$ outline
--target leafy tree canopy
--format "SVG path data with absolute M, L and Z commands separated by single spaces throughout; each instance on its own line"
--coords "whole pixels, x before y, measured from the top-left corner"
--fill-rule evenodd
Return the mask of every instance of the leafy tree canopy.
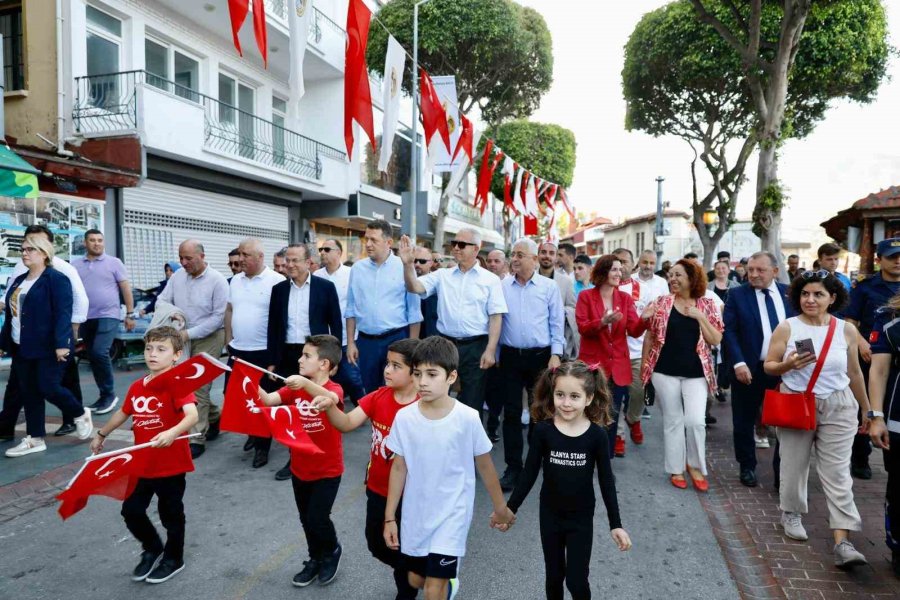
M 576 160 L 576 139 L 572 131 L 557 125 L 540 123 L 523 120 L 517 120 L 501 124 L 496 129 L 493 138 L 498 146 L 521 166 L 527 169 L 542 179 L 567 187 L 571 186 Z M 496 197 L 503 199 L 504 182 L 499 165 L 492 186 L 492 191 Z

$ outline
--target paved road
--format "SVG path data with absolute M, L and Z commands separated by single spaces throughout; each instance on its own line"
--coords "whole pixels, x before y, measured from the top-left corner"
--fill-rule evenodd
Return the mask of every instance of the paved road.
M 51 505 L 32 510 L 0 526 L 0 598 L 40 597 L 44 599 L 91 600 L 130 596 L 135 600 L 164 594 L 175 598 L 271 599 L 307 597 L 319 599 L 392 599 L 392 580 L 387 569 L 368 554 L 362 532 L 365 514 L 363 482 L 370 433 L 361 429 L 345 437 L 346 471 L 333 513 L 345 554 L 339 578 L 330 586 L 295 589 L 289 584 L 305 557 L 305 544 L 288 482 L 275 482 L 272 475 L 288 458 L 285 448 L 274 447 L 269 466 L 258 470 L 250 469 L 250 454 L 241 452 L 243 438 L 229 433 L 209 445 L 207 453 L 197 461 L 197 471 L 189 476 L 186 498 L 188 526 L 185 573 L 160 587 L 132 583 L 128 576 L 140 552 L 119 516 L 119 504 L 106 498 L 93 498 L 87 508 L 64 524 Z M 615 461 L 623 521 L 634 540 L 634 550 L 625 554 L 616 551 L 607 533 L 606 516 L 599 501 L 595 525 L 596 535 L 591 568 L 591 582 L 596 598 L 655 600 L 672 596 L 682 599 L 727 600 L 740 598 L 695 492 L 672 489 L 662 474 L 661 417 L 656 411 L 653 419 L 644 422 L 648 439 L 642 448 L 630 446 L 627 458 Z M 490 502 L 482 487 L 478 491 L 473 525 L 461 574 L 462 590 L 458 598 L 520 600 L 543 598 L 543 568 L 537 524 L 538 487 L 520 510 L 518 525 L 505 535 L 487 528 Z M 502 447 L 494 447 L 494 462 L 502 472 Z M 63 450 L 53 447 L 41 465 Z M 122 385 L 140 373 L 119 376 Z M 64 452 L 80 454 L 79 446 L 69 446 Z

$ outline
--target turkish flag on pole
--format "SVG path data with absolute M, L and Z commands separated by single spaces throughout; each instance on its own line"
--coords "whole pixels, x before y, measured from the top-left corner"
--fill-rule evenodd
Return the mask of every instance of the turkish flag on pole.
M 249 0 L 228 0 L 229 13 L 230 17 L 233 37 L 233 42 L 240 56 L 243 56 L 239 36 L 239 32 L 244 22 L 249 11 Z
M 460 118 L 462 129 L 455 149 L 453 153 L 451 162 L 454 162 L 461 148 L 468 157 L 470 163 L 474 163 L 474 147 L 474 128 L 471 122 L 460 112 Z
M 283 406 L 267 407 L 263 409 L 263 414 L 271 432 L 271 436 L 277 441 L 290 448 L 297 450 L 307 455 L 325 454 L 311 439 L 304 429 L 301 409 L 294 405 L 281 405 Z M 313 409 L 302 409 L 311 411 L 319 413 Z
M 267 68 L 267 31 L 265 10 L 264 6 L 265 0 L 253 0 L 253 15 L 254 33 L 258 48 L 264 60 L 264 67 Z
M 351 158 L 354 144 L 353 119 L 355 119 L 367 134 L 374 150 L 376 146 L 371 93 L 366 62 L 366 50 L 371 16 L 371 12 L 362 0 L 350 0 L 349 4 L 346 29 L 348 38 L 346 49 L 344 97 L 345 101 L 344 128 L 345 141 L 349 158 Z
M 442 142 L 448 153 L 452 152 L 450 145 L 450 136 L 446 112 L 441 103 L 436 90 L 432 81 L 424 69 L 420 69 L 420 105 L 426 145 L 428 150 L 429 170 L 433 169 L 433 165 L 437 158 L 437 143 Z M 435 138 L 435 133 L 439 133 L 441 138 Z
M 163 388 L 175 398 L 182 398 L 211 382 L 230 369 L 223 363 L 215 359 L 207 353 L 199 353 L 164 373 L 154 378 L 145 386 L 147 390 L 159 390 Z
M 224 399 L 220 422 L 221 430 L 261 437 L 270 437 L 270 428 L 261 412 L 259 396 L 259 381 L 264 372 L 260 369 L 241 360 L 236 358 L 229 381 Z
M 133 492 L 138 480 L 145 471 L 148 460 L 151 456 L 150 443 L 87 458 L 84 464 L 63 492 L 55 497 L 62 502 L 57 510 L 64 521 L 85 507 L 90 496 L 101 495 L 123 501 Z

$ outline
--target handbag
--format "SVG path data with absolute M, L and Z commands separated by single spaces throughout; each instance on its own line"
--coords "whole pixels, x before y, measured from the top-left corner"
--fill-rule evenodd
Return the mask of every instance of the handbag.
M 827 356 L 836 327 L 837 319 L 832 317 L 830 321 L 829 328 L 818 360 L 805 392 L 801 393 L 787 393 L 776 390 L 766 390 L 764 398 L 761 422 L 765 425 L 800 430 L 814 430 L 816 426 L 816 400 L 813 390 Z

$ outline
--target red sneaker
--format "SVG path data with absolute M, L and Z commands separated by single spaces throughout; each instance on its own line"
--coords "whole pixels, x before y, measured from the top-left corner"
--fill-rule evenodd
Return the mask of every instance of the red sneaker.
M 630 430 L 630 435 L 632 442 L 637 445 L 641 445 L 644 440 L 644 434 L 643 434 L 640 421 L 636 421 L 636 422 L 628 425 Z
M 615 440 L 614 447 L 614 455 L 617 457 L 625 457 L 625 439 L 621 436 L 617 435 Z

